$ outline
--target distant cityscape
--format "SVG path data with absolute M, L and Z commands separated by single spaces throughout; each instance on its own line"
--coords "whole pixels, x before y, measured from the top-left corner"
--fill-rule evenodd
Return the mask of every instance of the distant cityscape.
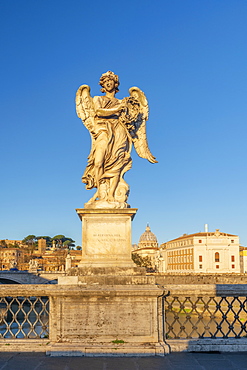
M 247 247 L 240 246 L 239 241 L 239 236 L 223 232 L 217 229 L 213 232 L 208 232 L 208 226 L 205 225 L 204 232 L 200 232 L 192 234 L 184 234 L 179 237 L 159 245 L 156 235 L 151 230 L 148 224 L 144 232 L 140 237 L 139 243 L 132 245 L 132 259 L 138 266 L 145 267 L 148 272 L 153 273 L 190 274 L 188 273 L 201 274 L 238 274 L 247 272 Z M 64 271 L 69 268 L 78 266 L 82 254 L 80 245 L 75 248 L 74 240 L 61 235 L 52 238 L 48 237 L 37 237 L 30 235 L 22 240 L 0 240 L 0 270 L 17 270 L 34 272 L 41 271 Z
M 75 247 L 74 242 L 71 238 L 67 238 L 62 235 L 53 238 L 47 237 L 40 237 L 36 239 L 35 235 L 31 235 L 22 240 L 0 240 L 0 270 L 10 270 L 14 271 L 17 270 L 34 272 L 38 271 L 64 271 L 66 267 L 66 257 L 70 262 L 70 267 L 74 267 L 77 266 L 81 258 L 81 247 Z

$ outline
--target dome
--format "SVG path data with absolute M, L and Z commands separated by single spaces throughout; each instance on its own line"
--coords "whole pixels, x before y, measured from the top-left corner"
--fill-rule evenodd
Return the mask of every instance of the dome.
M 139 248 L 144 247 L 158 247 L 158 243 L 157 238 L 154 233 L 152 233 L 148 223 L 145 231 L 140 237 L 138 245 Z

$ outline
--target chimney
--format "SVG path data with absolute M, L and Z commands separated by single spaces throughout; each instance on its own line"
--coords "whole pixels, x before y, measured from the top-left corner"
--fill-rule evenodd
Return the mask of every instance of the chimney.
M 207 233 L 208 233 L 208 224 L 204 224 L 204 232 Z

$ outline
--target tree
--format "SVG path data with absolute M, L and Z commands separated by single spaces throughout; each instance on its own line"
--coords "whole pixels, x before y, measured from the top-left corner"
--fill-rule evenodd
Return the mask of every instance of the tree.
M 19 248 L 19 244 L 15 241 L 16 242 L 7 244 L 7 248 Z
M 58 248 L 71 248 L 75 246 L 74 241 L 73 239 L 66 237 L 63 235 L 56 235 L 50 240 L 55 241 L 57 249 Z
M 24 244 L 34 244 L 36 241 L 36 236 L 34 235 L 29 235 L 23 239 L 22 242 Z
M 145 267 L 147 272 L 153 272 L 155 271 L 152 264 L 151 258 L 148 256 L 142 257 L 137 253 L 132 253 L 132 259 L 136 265 L 141 267 Z
M 0 242 L 0 246 L 4 248 L 7 248 L 7 245 L 5 240 L 1 240 Z
M 51 239 L 53 243 L 54 240 L 55 242 L 55 244 L 57 248 L 61 248 L 61 247 L 63 243 L 64 240 L 65 242 L 65 236 L 63 235 L 57 235 L 55 236 Z
M 29 235 L 23 239 L 22 242 L 23 244 L 27 244 L 28 246 L 29 251 L 30 249 L 30 254 L 32 254 L 37 244 L 37 239 L 35 235 Z
M 63 241 L 63 246 L 68 247 L 70 249 L 75 246 L 74 241 L 71 239 L 67 239 L 64 243 Z

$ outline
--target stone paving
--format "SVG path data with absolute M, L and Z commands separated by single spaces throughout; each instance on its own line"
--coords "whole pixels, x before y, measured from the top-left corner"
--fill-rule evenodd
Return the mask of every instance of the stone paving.
M 51 357 L 47 356 L 43 353 L 6 353 L 0 353 L 0 370 L 164 370 L 194 370 L 229 370 L 227 369 L 242 370 L 247 369 L 247 352 L 235 353 L 173 353 L 165 357 L 142 357 L 144 358 L 132 357 L 129 358 L 125 357 L 92 357 Z

